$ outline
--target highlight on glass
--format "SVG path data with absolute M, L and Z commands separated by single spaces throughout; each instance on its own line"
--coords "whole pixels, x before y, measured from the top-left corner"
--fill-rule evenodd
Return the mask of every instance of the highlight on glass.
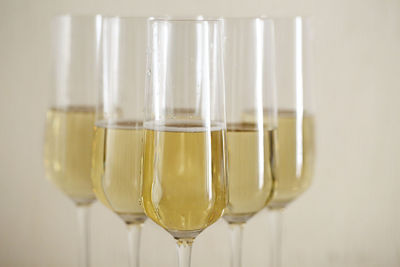
M 51 102 L 46 115 L 47 119 L 45 131 L 44 160 L 46 175 L 61 191 L 73 201 L 77 208 L 80 235 L 79 250 L 79 266 L 89 266 L 90 262 L 89 248 L 88 209 L 95 200 L 90 177 L 91 173 L 91 160 L 92 144 L 94 135 L 93 128 L 95 117 L 96 93 L 98 86 L 99 53 L 102 21 L 100 16 L 77 16 L 65 15 L 55 18 L 53 26 L 53 84 Z
M 231 267 L 242 267 L 241 257 L 243 253 L 241 249 L 243 225 L 253 216 L 264 208 L 271 198 L 275 183 L 273 171 L 275 157 L 277 117 L 276 92 L 274 70 L 274 42 L 273 21 L 265 18 L 230 18 L 224 19 L 225 47 L 224 53 L 225 57 L 226 100 L 227 118 L 227 136 L 229 196 L 229 202 L 224 217 L 231 229 L 232 244 L 231 261 Z
M 312 37 L 310 19 L 301 17 L 291 18 L 274 18 L 276 45 L 276 76 L 278 100 L 278 129 L 277 133 L 278 141 L 277 165 L 275 173 L 278 181 L 272 201 L 268 204 L 269 214 L 271 221 L 271 267 L 280 267 L 282 259 L 281 250 L 282 242 L 282 214 L 288 205 L 295 200 L 311 186 L 315 155 L 314 140 L 314 110 L 312 98 L 312 57 L 311 53 Z
M 121 17 L 104 17 L 103 22 L 102 57 L 101 79 L 102 83 L 96 114 L 95 125 L 95 135 L 93 147 L 92 172 L 92 180 L 94 191 L 98 200 L 121 218 L 127 225 L 129 245 L 129 263 L 131 267 L 138 267 L 140 263 L 140 239 L 141 227 L 147 218 L 141 204 L 142 167 L 143 145 L 143 130 L 144 92 L 146 72 L 146 54 L 147 18 Z
M 144 143 L 143 176 L 143 204 L 147 216 L 171 234 L 177 241 L 180 267 L 190 267 L 191 246 L 194 240 L 201 232 L 220 218 L 227 203 L 227 189 L 225 171 L 225 138 L 226 132 L 222 45 L 222 20 L 199 19 L 156 19 L 149 22 L 149 51 L 147 75 L 145 116 L 144 123 L 145 134 Z

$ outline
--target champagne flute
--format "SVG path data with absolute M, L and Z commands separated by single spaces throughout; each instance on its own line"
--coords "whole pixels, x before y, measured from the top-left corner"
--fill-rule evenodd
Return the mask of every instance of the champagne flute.
M 48 109 L 45 135 L 44 156 L 46 175 L 56 186 L 74 202 L 77 207 L 80 236 L 79 250 L 80 254 L 79 266 L 90 266 L 90 260 L 89 254 L 88 210 L 91 204 L 95 199 L 90 178 L 92 142 L 94 134 L 93 127 L 95 116 L 95 101 L 97 86 L 97 73 L 101 20 L 101 16 L 75 16 L 65 15 L 56 18 L 54 26 L 54 46 L 55 50 L 54 63 L 54 88 L 50 108 Z
M 146 88 L 146 102 L 144 126 L 145 130 L 143 173 L 143 186 L 142 191 L 144 208 L 147 216 L 170 233 L 177 240 L 179 267 L 189 267 L 192 244 L 197 235 L 220 218 L 227 203 L 227 194 L 225 170 L 225 134 L 226 129 L 225 118 L 223 68 L 221 49 L 221 20 L 185 19 L 156 19 L 150 22 L 148 70 L 148 82 Z
M 230 224 L 232 241 L 231 267 L 242 267 L 241 257 L 242 233 L 243 225 L 254 215 L 265 207 L 272 195 L 274 184 L 274 178 L 272 174 L 272 169 L 274 162 L 277 110 L 275 92 L 273 47 L 274 43 L 273 36 L 273 21 L 265 18 L 233 18 L 224 20 L 225 46 L 226 107 L 227 111 L 227 136 L 229 195 L 229 202 L 223 218 Z
M 131 267 L 139 266 L 139 255 L 141 226 L 146 219 L 141 203 L 141 178 L 143 143 L 143 133 L 144 89 L 146 73 L 146 49 L 147 19 L 139 18 L 103 17 L 102 64 L 102 88 L 97 107 L 94 145 L 93 146 L 93 160 L 92 179 L 94 191 L 98 199 L 120 217 L 126 224 L 128 229 L 129 249 L 129 262 Z
M 268 206 L 271 223 L 272 242 L 271 247 L 271 267 L 281 267 L 282 213 L 286 206 L 307 190 L 311 183 L 312 174 L 314 163 L 314 117 L 311 96 L 310 42 L 311 38 L 309 20 L 301 17 L 293 18 L 274 18 L 276 46 L 276 68 L 278 103 L 278 141 L 277 166 L 275 172 L 278 182 L 276 186 L 273 198 Z

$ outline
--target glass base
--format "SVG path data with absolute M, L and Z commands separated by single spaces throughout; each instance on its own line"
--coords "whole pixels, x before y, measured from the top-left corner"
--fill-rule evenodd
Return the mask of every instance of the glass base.
M 141 213 L 136 214 L 128 213 L 117 213 L 117 214 L 125 223 L 129 225 L 130 224 L 143 224 L 147 218 L 147 217 L 145 214 Z
M 202 230 L 184 231 L 180 231 L 168 230 L 168 231 L 175 239 L 180 240 L 192 240 L 199 235 L 202 231 Z
M 280 203 L 271 203 L 266 207 L 270 210 L 282 210 L 286 208 L 286 206 L 290 203 L 288 202 L 282 202 Z
M 72 197 L 70 198 L 74 201 L 75 205 L 80 206 L 88 206 L 92 204 L 96 199 L 94 198 L 80 198 Z
M 228 224 L 243 224 L 247 222 L 252 216 L 253 218 L 254 213 L 249 213 L 251 214 L 237 214 L 233 215 L 229 214 L 230 215 L 226 214 L 223 217 Z

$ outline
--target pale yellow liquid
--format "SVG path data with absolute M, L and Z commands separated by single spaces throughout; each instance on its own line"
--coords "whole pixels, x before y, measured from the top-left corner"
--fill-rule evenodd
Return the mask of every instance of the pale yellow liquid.
M 90 178 L 91 168 L 91 155 L 94 132 L 93 128 L 95 115 L 94 108 L 88 107 L 71 106 L 63 109 L 52 108 L 47 113 L 46 131 L 45 135 L 44 158 L 46 175 L 56 186 L 73 200 L 76 204 L 86 204 L 90 203 L 95 199 Z
M 228 125 L 227 138 L 228 161 L 229 203 L 223 217 L 229 223 L 244 223 L 255 214 L 259 211 L 263 209 L 272 196 L 274 182 L 271 169 L 273 157 L 275 131 L 266 129 L 258 131 L 255 124 L 246 123 L 240 124 Z
M 141 177 L 143 142 L 143 131 L 141 123 L 126 121 L 116 122 L 111 125 L 105 125 L 99 124 L 96 126 L 95 137 L 93 148 L 93 162 L 92 179 L 94 191 L 98 199 L 105 205 L 116 213 L 127 223 L 143 223 L 146 218 L 140 202 L 141 198 Z
M 225 176 L 224 131 L 218 128 L 207 133 L 204 128 L 186 124 L 177 124 L 175 125 L 168 125 L 160 129 L 145 129 L 144 167 L 143 174 L 143 203 L 147 216 L 168 231 L 176 238 L 194 238 L 204 229 L 220 218 L 227 203 L 227 192 Z
M 303 117 L 296 118 L 296 113 L 288 111 L 280 111 L 278 122 L 278 142 L 277 167 L 275 171 L 277 182 L 273 198 L 267 207 L 278 209 L 284 207 L 308 189 L 311 184 L 314 165 L 314 117 L 305 113 Z

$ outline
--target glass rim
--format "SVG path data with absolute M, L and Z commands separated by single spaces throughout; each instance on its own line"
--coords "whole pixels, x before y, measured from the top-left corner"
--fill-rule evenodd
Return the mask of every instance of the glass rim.
M 187 16 L 171 16 L 165 15 L 167 16 L 154 16 L 149 18 L 151 23 L 152 22 L 189 22 L 221 22 L 223 21 L 223 17 L 210 17 L 201 15 Z
M 223 20 L 235 20 L 239 21 L 242 20 L 247 21 L 247 20 L 264 19 L 271 19 L 270 17 L 266 16 L 230 16 L 226 17 L 223 17 Z
M 58 14 L 53 17 L 54 20 L 70 18 L 79 19 L 91 19 L 99 17 L 103 17 L 103 15 L 99 13 L 65 13 L 63 14 Z
M 314 18 L 314 16 L 310 15 L 262 15 L 261 18 L 268 18 L 274 21 L 290 21 L 298 19 L 305 20 L 310 20 Z
M 102 15 L 103 20 L 108 20 L 115 19 L 126 20 L 143 21 L 143 20 L 145 21 L 153 18 L 154 17 L 144 16 L 138 16 L 120 15 Z
M 223 20 L 224 23 L 231 23 L 235 24 L 244 23 L 253 23 L 257 21 L 260 21 L 269 23 L 273 23 L 274 20 L 272 18 L 266 17 L 224 17 Z
M 288 15 L 282 14 L 284 15 L 262 14 L 258 14 L 260 15 L 256 15 L 252 16 L 253 15 L 247 16 L 238 16 L 232 15 L 234 16 L 225 16 L 221 17 L 222 19 L 227 20 L 232 19 L 239 20 L 243 20 L 260 19 L 292 19 L 299 18 L 306 19 L 314 17 L 311 15 Z

